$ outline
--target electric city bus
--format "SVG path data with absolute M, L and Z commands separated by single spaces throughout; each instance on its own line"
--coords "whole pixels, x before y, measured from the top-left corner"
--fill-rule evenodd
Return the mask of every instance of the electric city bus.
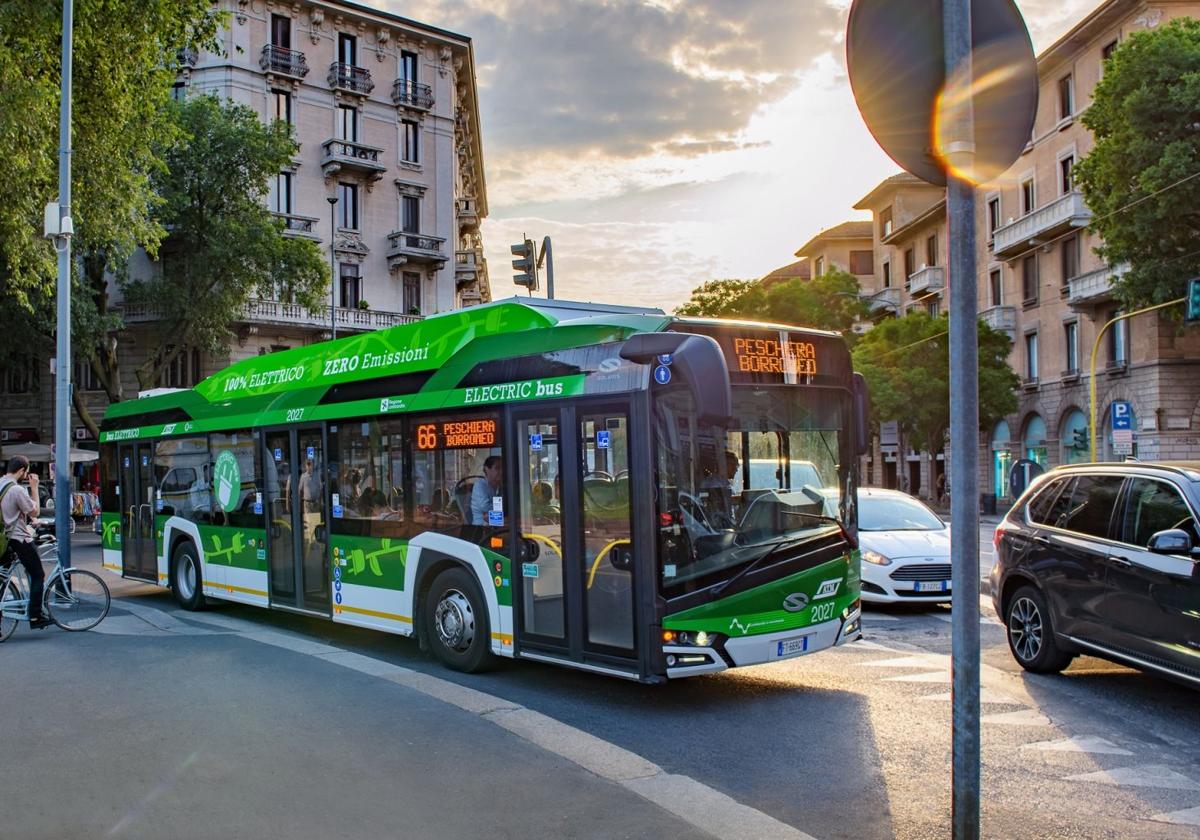
M 799 656 L 860 638 L 860 563 L 856 542 L 856 463 L 865 448 L 867 393 L 840 335 L 776 325 L 677 318 L 659 310 L 535 299 L 512 299 L 426 318 L 410 324 L 240 360 L 189 389 L 112 404 L 101 426 L 103 567 L 128 578 L 168 587 L 187 610 L 218 599 L 304 614 L 417 638 L 451 669 L 477 671 L 495 656 L 546 661 L 651 683 Z

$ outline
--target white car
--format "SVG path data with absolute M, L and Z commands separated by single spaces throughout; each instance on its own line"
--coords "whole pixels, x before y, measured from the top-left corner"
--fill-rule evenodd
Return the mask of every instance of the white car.
M 862 601 L 878 603 L 947 603 L 951 601 L 952 586 L 949 526 L 921 501 L 900 491 L 874 488 L 860 488 L 858 492 L 859 539 L 861 552 Z

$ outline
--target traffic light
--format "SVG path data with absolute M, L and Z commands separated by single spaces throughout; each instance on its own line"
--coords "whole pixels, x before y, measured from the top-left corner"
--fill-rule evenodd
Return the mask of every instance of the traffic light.
M 1189 280 L 1188 285 L 1186 305 L 1186 313 L 1185 320 L 1189 323 L 1200 323 L 1200 277 Z
M 510 246 L 510 252 L 518 259 L 513 259 L 511 263 L 514 271 L 519 273 L 514 274 L 513 279 L 515 284 L 527 287 L 531 292 L 538 289 L 538 279 L 536 265 L 536 253 L 534 244 L 531 239 L 526 239 L 521 243 Z
M 1087 452 L 1090 448 L 1090 437 L 1089 428 L 1077 428 L 1074 432 L 1074 439 L 1072 445 L 1077 452 Z

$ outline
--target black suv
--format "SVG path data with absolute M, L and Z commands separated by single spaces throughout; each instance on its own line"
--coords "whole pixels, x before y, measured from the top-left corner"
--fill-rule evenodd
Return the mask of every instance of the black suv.
M 995 562 L 990 575 L 993 604 L 1005 623 L 1010 650 L 1025 670 L 1042 673 L 1062 671 L 1079 653 L 1095 655 L 1200 686 L 1200 463 L 1131 463 L 1080 465 L 1056 468 L 1035 481 L 998 526 L 995 535 Z

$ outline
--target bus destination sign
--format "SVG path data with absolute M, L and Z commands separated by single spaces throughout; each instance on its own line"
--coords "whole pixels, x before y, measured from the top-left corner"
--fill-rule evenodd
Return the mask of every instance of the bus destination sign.
M 497 423 L 492 417 L 479 419 L 436 422 L 417 425 L 415 432 L 418 450 L 490 448 L 496 445 Z
M 804 376 L 814 376 L 818 373 L 816 347 L 812 342 L 785 338 L 781 340 L 768 338 L 735 336 L 732 340 L 734 369 L 743 373 L 760 373 L 790 374 Z

